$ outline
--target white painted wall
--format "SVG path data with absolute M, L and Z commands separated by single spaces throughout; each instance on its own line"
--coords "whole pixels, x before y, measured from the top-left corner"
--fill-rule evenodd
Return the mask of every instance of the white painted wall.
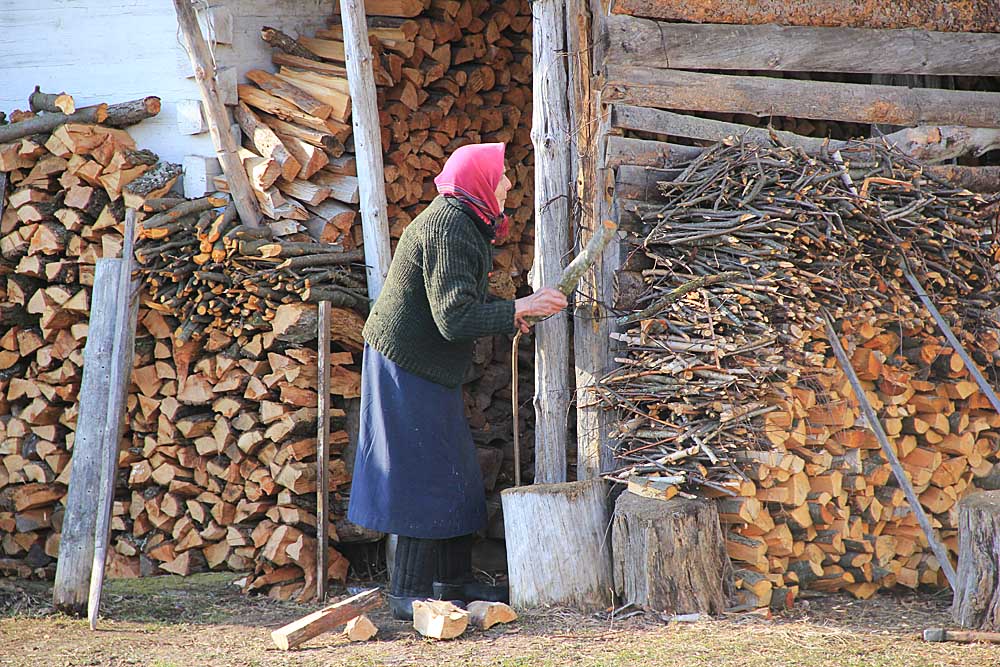
M 178 131 L 177 102 L 200 98 L 186 53 L 180 44 L 172 0 L 0 0 L 0 110 L 26 109 L 28 96 L 37 84 L 46 92 L 67 92 L 73 95 L 79 107 L 101 102 L 114 103 L 156 94 L 163 101 L 160 115 L 128 129 L 140 147 L 155 151 L 162 159 L 180 163 L 191 156 L 212 156 L 215 152 L 208 134 L 186 135 Z M 231 16 L 232 37 L 220 33 L 220 38 L 233 43 L 214 46 L 219 67 L 235 67 L 241 80 L 245 71 L 257 67 L 271 70 L 270 49 L 259 37 L 259 29 L 267 24 L 297 36 L 325 26 L 335 0 L 218 0 L 203 3 Z

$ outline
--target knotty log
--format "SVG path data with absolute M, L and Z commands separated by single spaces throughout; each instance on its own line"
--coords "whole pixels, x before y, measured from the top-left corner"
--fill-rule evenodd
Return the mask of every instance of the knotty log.
M 808 3 L 786 2 L 781 0 L 753 3 L 746 3 L 739 0 L 722 0 L 715 2 L 688 2 L 684 0 L 615 0 L 611 9 L 613 13 L 696 23 L 720 23 L 741 25 L 758 24 L 896 29 L 913 28 L 949 32 L 1000 32 L 1000 19 L 987 3 L 956 3 L 949 0 L 902 0 L 888 4 L 874 5 L 864 0 L 830 0 L 818 6 Z
M 291 55 L 312 60 L 318 60 L 317 56 L 300 44 L 295 39 L 278 29 L 266 26 L 261 29 L 261 39 L 271 46 Z
M 1000 631 L 1000 533 L 1000 491 L 990 491 L 971 494 L 959 502 L 958 532 L 959 545 L 957 579 L 951 612 L 954 622 L 961 627 L 990 631 Z
M 569 606 L 583 610 L 602 609 L 608 604 L 612 580 L 610 555 L 607 534 L 609 519 L 606 497 L 607 487 L 603 481 L 596 479 L 586 481 L 507 488 L 501 495 L 505 529 L 512 605 L 519 609 L 551 604 Z
M 608 64 L 715 70 L 768 70 L 808 72 L 857 72 L 905 74 L 963 75 L 970 76 L 994 74 L 1000 53 L 1000 45 L 991 34 L 953 33 L 919 30 L 895 30 L 847 28 L 822 28 L 780 25 L 705 25 L 670 23 L 614 15 L 607 17 L 607 60 Z
M 99 104 L 78 110 L 73 114 L 49 113 L 32 117 L 25 120 L 0 127 L 0 143 L 6 143 L 35 134 L 50 132 L 63 124 L 72 123 L 92 124 L 104 122 L 108 113 L 108 104 Z
M 312 638 L 332 630 L 358 616 L 379 607 L 382 602 L 379 589 L 371 589 L 326 607 L 273 631 L 271 637 L 277 647 L 283 650 L 293 649 Z
M 646 609 L 673 614 L 703 613 L 716 615 L 725 609 L 733 586 L 733 573 L 720 527 L 718 514 L 711 501 L 674 498 L 666 501 L 644 498 L 628 492 L 621 494 L 616 504 L 612 522 L 612 547 L 615 588 L 623 594 L 623 601 Z
M 995 127 L 1000 125 L 1000 93 L 993 93 L 780 79 L 764 77 L 722 75 L 628 66 L 609 66 L 603 93 L 606 100 L 661 108 L 719 112 L 746 113 L 758 116 L 791 116 L 803 118 L 900 125 L 940 123 L 978 127 Z
M 152 117 L 158 115 L 161 109 L 161 101 L 159 97 L 149 96 L 144 98 L 111 105 L 108 108 L 107 118 L 103 121 L 104 125 L 121 128 L 130 126 Z

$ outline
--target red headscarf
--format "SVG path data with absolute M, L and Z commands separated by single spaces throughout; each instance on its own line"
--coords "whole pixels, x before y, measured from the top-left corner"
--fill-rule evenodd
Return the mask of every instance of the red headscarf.
M 445 196 L 457 198 L 475 211 L 484 222 L 492 227 L 497 240 L 501 240 L 507 235 L 508 221 L 506 215 L 501 211 L 495 195 L 496 189 L 503 177 L 505 145 L 501 143 L 468 144 L 459 148 L 449 157 L 442 171 L 434 180 L 438 193 Z

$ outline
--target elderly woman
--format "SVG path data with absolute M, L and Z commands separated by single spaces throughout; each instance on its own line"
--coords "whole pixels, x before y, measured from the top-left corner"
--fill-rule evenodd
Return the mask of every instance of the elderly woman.
M 484 490 L 476 451 L 464 413 L 461 384 L 471 363 L 473 342 L 477 337 L 528 331 L 527 317 L 552 315 L 566 306 L 565 295 L 549 287 L 517 300 L 491 300 L 487 293 L 493 240 L 507 231 L 503 207 L 511 183 L 504 173 L 504 144 L 480 144 L 461 147 L 451 156 L 435 182 L 439 195 L 406 229 L 399 240 L 385 283 L 364 328 L 361 423 L 348 518 L 359 525 L 398 536 L 389 600 L 396 618 L 412 618 L 412 600 L 433 597 L 464 600 L 489 597 L 491 592 L 475 585 L 471 575 L 472 534 L 486 523 Z

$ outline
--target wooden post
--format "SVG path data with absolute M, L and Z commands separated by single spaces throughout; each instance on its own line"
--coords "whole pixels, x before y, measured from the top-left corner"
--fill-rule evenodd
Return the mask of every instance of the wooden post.
M 569 252 L 569 204 L 572 187 L 569 112 L 566 55 L 566 0 L 537 0 L 533 4 L 533 113 L 531 135 L 535 153 L 535 248 L 532 284 L 535 289 L 556 283 L 560 276 L 564 259 Z M 566 481 L 567 419 L 570 400 L 569 337 L 568 314 L 561 312 L 538 324 L 535 329 L 535 483 L 557 483 Z
M 389 268 L 390 250 L 380 126 L 378 117 L 377 100 L 365 7 L 362 0 L 340 0 L 340 7 L 347 74 L 352 108 L 352 123 L 359 184 L 359 192 L 369 297 L 374 301 L 380 292 Z
M 317 320 L 318 356 L 318 423 L 317 446 L 317 547 L 316 561 L 317 575 L 317 599 L 321 602 L 326 600 L 328 585 L 329 476 L 330 390 L 330 343 L 331 305 L 330 301 L 321 301 L 318 306 L 319 311 Z
M 53 593 L 53 604 L 57 609 L 73 615 L 83 615 L 87 609 L 87 597 L 94 555 L 96 519 L 101 466 L 101 443 L 105 428 L 114 342 L 114 318 L 121 259 L 101 259 L 96 263 L 87 341 L 84 352 L 83 376 L 79 393 L 80 401 L 76 433 L 72 455 L 70 476 Z
M 257 227 L 260 223 L 260 210 L 238 152 L 238 147 L 231 134 L 229 117 L 218 93 L 211 53 L 202 33 L 190 0 L 173 0 L 179 24 L 205 107 L 205 114 L 213 143 L 218 153 L 218 158 L 229 185 L 229 189 L 242 223 L 249 227 Z
M 115 486 L 118 470 L 120 442 L 124 428 L 127 397 L 133 363 L 134 341 L 138 308 L 137 291 L 140 283 L 132 277 L 134 261 L 135 211 L 129 208 L 126 212 L 122 256 L 117 279 L 117 292 L 114 309 L 112 354 L 109 375 L 107 402 L 107 414 L 103 427 L 99 496 L 96 511 L 95 546 L 88 600 L 88 617 L 90 628 L 95 630 L 103 586 L 105 564 L 110 538 L 110 528 Z

